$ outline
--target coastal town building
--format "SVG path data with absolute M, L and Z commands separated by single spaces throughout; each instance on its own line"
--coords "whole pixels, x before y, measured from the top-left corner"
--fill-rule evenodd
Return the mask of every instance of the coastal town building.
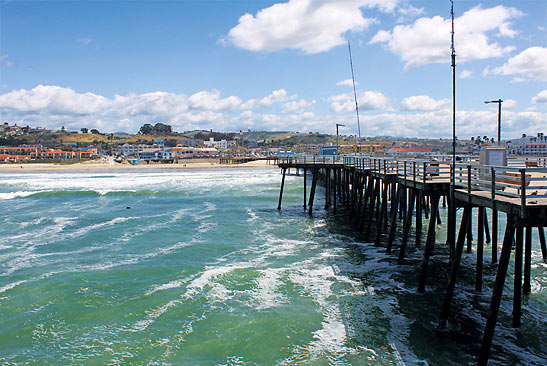
M 506 143 L 508 154 L 513 155 L 526 155 L 543 156 L 547 156 L 547 137 L 543 133 L 539 133 L 535 136 L 529 136 L 523 135 L 523 137 L 518 139 L 513 139 Z
M 209 141 L 203 141 L 205 142 L 203 144 L 207 147 L 213 147 L 219 149 L 227 149 L 229 145 L 227 140 L 225 140 L 215 141 L 214 138 L 210 138 Z

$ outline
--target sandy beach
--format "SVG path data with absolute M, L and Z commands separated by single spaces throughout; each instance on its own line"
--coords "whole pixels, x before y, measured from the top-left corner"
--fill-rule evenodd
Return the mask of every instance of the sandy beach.
M 182 160 L 178 163 L 174 164 L 168 164 L 156 163 L 132 165 L 128 163 L 117 163 L 112 159 L 102 158 L 104 159 L 71 164 L 53 163 L 37 163 L 15 164 L 0 164 L 0 172 L 5 171 L 57 171 L 88 170 L 127 170 L 150 169 L 197 169 L 220 168 L 236 168 L 259 167 L 276 167 L 276 165 L 268 165 L 267 160 L 259 160 L 241 164 L 220 164 L 218 159 L 188 159 Z

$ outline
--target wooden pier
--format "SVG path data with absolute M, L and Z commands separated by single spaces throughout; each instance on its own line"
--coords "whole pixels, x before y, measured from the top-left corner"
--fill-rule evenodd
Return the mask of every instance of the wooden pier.
M 303 170 L 304 191 L 303 206 L 312 215 L 317 183 L 321 179 L 325 189 L 325 209 L 338 210 L 338 203 L 343 206 L 348 217 L 359 231 L 364 232 L 364 240 L 378 246 L 385 244 L 388 253 L 392 252 L 398 222 L 402 219 L 403 227 L 398 254 L 398 264 L 403 264 L 413 218 L 417 246 L 420 245 L 423 215 L 429 219 L 417 291 L 421 293 L 425 292 L 429 261 L 434 247 L 436 227 L 440 223 L 439 204 L 448 205 L 447 240 L 449 251 L 450 274 L 443 305 L 440 312 L 438 329 L 443 331 L 446 327 L 457 280 L 461 257 L 465 246 L 468 253 L 472 253 L 472 213 L 475 208 L 478 212 L 477 229 L 475 290 L 480 293 L 483 288 L 483 255 L 485 239 L 492 247 L 491 263 L 497 263 L 497 271 L 480 352 L 477 359 L 477 365 L 487 365 L 513 245 L 515 250 L 514 263 L 513 327 L 520 327 L 522 294 L 531 291 L 530 283 L 532 243 L 532 230 L 537 229 L 544 262 L 547 262 L 547 250 L 545 241 L 544 228 L 547 224 L 547 167 L 528 167 L 539 164 L 526 164 L 524 168 L 498 167 L 480 165 L 470 162 L 453 164 L 449 161 L 383 158 L 375 158 L 362 156 L 320 157 L 282 157 L 277 162 L 283 174 L 277 210 L 281 210 L 285 176 L 288 169 Z M 498 217 L 500 211 L 507 215 L 506 226 L 498 259 Z M 310 171 L 312 176 L 309 198 L 307 192 L 307 175 Z M 458 229 L 456 212 L 457 208 L 463 209 Z M 490 209 L 492 226 L 489 230 L 486 208 Z

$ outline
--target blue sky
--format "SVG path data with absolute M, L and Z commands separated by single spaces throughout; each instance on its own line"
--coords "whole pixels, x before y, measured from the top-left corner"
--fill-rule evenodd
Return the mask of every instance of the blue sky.
M 301 0 L 279 1 L 244 0 L 116 1 L 15 1 L 0 1 L 0 114 L 2 120 L 25 125 L 75 129 L 85 127 L 107 132 L 119 131 L 136 132 L 143 123 L 170 123 L 176 131 L 211 128 L 218 131 L 275 130 L 334 133 L 336 123 L 345 123 L 344 134 L 355 134 L 357 130 L 351 84 L 347 40 L 351 41 L 361 120 L 361 132 L 363 136 L 451 137 L 451 128 L 450 1 L 360 0 Z M 507 1 L 455 1 L 455 43 L 457 58 L 457 136 L 461 139 L 479 135 L 495 136 L 497 132 L 497 106 L 484 104 L 484 100 L 503 98 L 502 136 L 509 138 L 546 131 L 547 123 L 547 2 L 543 0 Z

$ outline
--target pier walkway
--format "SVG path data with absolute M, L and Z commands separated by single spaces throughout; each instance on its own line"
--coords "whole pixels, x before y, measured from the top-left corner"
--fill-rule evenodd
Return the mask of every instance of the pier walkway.
M 378 246 L 385 244 L 388 253 L 392 252 L 398 221 L 403 221 L 403 226 L 398 255 L 398 264 L 403 264 L 411 226 L 414 222 L 416 246 L 420 245 L 422 234 L 422 218 L 429 218 L 417 292 L 424 293 L 426 284 L 428 266 L 435 243 L 436 226 L 440 224 L 439 204 L 448 205 L 447 230 L 447 244 L 450 249 L 450 278 L 440 316 L 438 328 L 442 331 L 446 328 L 463 250 L 472 253 L 472 213 L 474 209 L 478 210 L 476 249 L 475 291 L 481 292 L 483 285 L 483 254 L 485 242 L 490 244 L 492 249 L 491 262 L 497 264 L 497 271 L 480 352 L 477 359 L 477 365 L 487 365 L 511 253 L 514 247 L 513 327 L 520 327 L 522 294 L 531 291 L 532 228 L 537 229 L 543 258 L 547 264 L 547 252 L 544 229 L 547 224 L 547 169 L 545 159 L 529 162 L 522 167 L 504 167 L 480 165 L 470 160 L 456 163 L 444 160 L 430 160 L 383 158 L 351 155 L 339 157 L 296 156 L 282 157 L 277 162 L 282 172 L 282 177 L 278 208 L 281 209 L 284 183 L 287 170 L 303 171 L 304 195 L 303 204 L 311 216 L 317 183 L 321 181 L 325 191 L 325 209 L 331 209 L 335 212 L 340 204 L 344 206 L 347 216 L 359 231 L 364 232 L 364 240 Z M 498 254 L 498 217 L 500 211 L 508 215 L 500 252 Z M 307 177 L 309 171 L 313 175 L 308 199 L 307 191 Z M 456 208 L 463 208 L 458 230 Z M 491 215 L 491 231 L 488 226 L 487 207 Z

